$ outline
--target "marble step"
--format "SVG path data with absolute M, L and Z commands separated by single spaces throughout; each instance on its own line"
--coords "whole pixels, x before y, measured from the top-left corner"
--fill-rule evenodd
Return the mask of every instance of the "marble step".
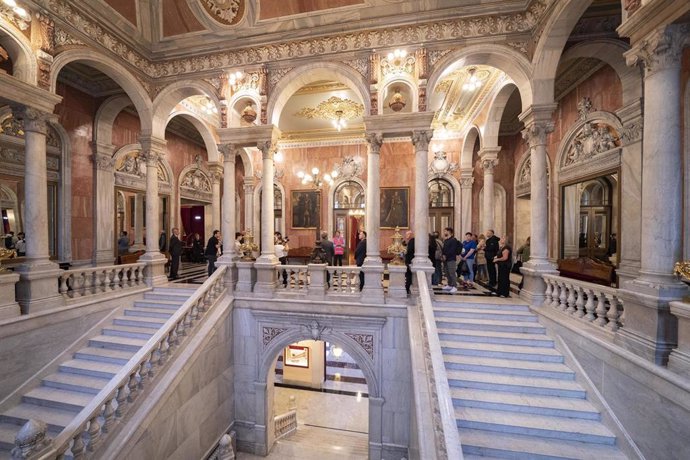
M 513 434 L 470 429 L 459 430 L 465 460 L 471 455 L 476 455 L 482 458 L 490 457 L 505 458 L 520 460 L 562 460 L 566 459 L 591 460 L 627 460 L 627 458 L 616 446 L 558 439 L 551 439 Z
M 589 420 L 530 414 L 509 413 L 502 411 L 462 407 L 455 409 L 457 424 L 459 428 L 466 428 L 507 433 L 526 435 L 536 437 L 592 443 L 614 445 L 616 441 L 615 437 L 603 424 Z
M 136 352 L 134 351 L 119 350 L 94 347 L 89 347 L 79 350 L 74 354 L 74 358 L 82 360 L 87 360 L 108 363 L 122 365 L 126 364 Z
M 441 319 L 450 318 L 485 319 L 489 319 L 501 321 L 512 321 L 523 322 L 538 323 L 537 317 L 532 313 L 528 311 L 506 311 L 498 309 L 477 309 L 479 310 L 469 309 L 441 308 L 434 308 L 434 315 L 437 320 Z
M 494 303 L 478 303 L 450 302 L 446 302 L 439 300 L 432 300 L 432 306 L 434 307 L 434 311 L 439 310 L 451 310 L 455 311 L 462 310 L 498 310 L 518 312 L 529 312 L 529 306 L 516 304 L 512 305 L 506 305 Z
M 78 391 L 94 395 L 98 394 L 107 384 L 111 380 L 106 378 L 91 377 L 89 376 L 59 372 L 49 375 L 42 380 L 42 384 L 47 387 L 73 391 Z
M 506 375 L 491 373 L 448 370 L 447 377 L 451 388 L 470 388 L 503 392 L 551 396 L 558 396 L 574 398 L 586 398 L 586 390 L 574 380 L 563 380 L 548 378 L 540 378 L 528 376 Z
M 451 318 L 436 318 L 436 323 L 438 328 L 450 328 L 468 330 L 476 330 L 521 333 L 544 334 L 546 329 L 538 323 L 509 321 L 504 321 L 485 319 Z
M 157 292 L 146 292 L 144 295 L 144 299 L 149 300 L 162 300 L 175 301 L 181 304 L 185 302 L 192 295 L 187 293 L 169 292 Z
M 179 307 L 183 305 L 184 301 L 180 302 L 173 300 L 147 299 L 143 300 L 138 300 L 134 302 L 134 308 L 148 308 L 163 309 L 175 311 L 179 309 Z
M 601 417 L 596 408 L 585 399 L 512 393 L 465 388 L 451 388 L 451 396 L 456 407 L 467 407 L 523 413 L 599 421 Z
M 180 287 L 157 287 L 153 289 L 152 294 L 159 294 L 166 295 L 170 294 L 173 295 L 178 294 L 187 295 L 187 297 L 191 297 L 195 293 L 198 286 L 188 288 Z
M 47 407 L 23 402 L 15 406 L 0 414 L 0 422 L 5 422 L 17 425 L 20 427 L 26 423 L 29 419 L 38 419 L 46 423 L 49 429 L 53 430 L 62 431 L 74 418 L 79 412 L 69 410 Z
M 99 335 L 89 340 L 89 346 L 92 347 L 132 351 L 136 352 L 147 343 L 147 340 L 124 337 L 110 336 Z
M 79 412 L 92 401 L 93 395 L 85 393 L 47 387 L 38 387 L 23 395 L 22 400 L 27 403 L 42 406 Z
M 503 332 L 475 330 L 465 330 L 442 328 L 438 328 L 439 340 L 445 340 L 461 342 L 488 343 L 549 348 L 554 348 L 554 341 L 545 335 Z
M 126 316 L 135 316 L 155 318 L 168 318 L 172 316 L 176 310 L 171 309 L 155 308 L 137 308 L 135 309 L 125 309 L 124 314 Z
M 141 327 L 153 329 L 157 331 L 159 329 L 167 322 L 167 318 L 154 318 L 134 316 L 121 316 L 114 318 L 113 325 Z
M 102 335 L 107 336 L 115 336 L 122 337 L 143 339 L 147 340 L 153 336 L 157 330 L 149 328 L 119 325 L 112 325 L 102 329 Z
M 61 372 L 84 375 L 93 377 L 108 378 L 113 378 L 122 368 L 122 366 L 118 364 L 103 363 L 92 361 L 76 359 L 73 359 L 60 364 L 59 368 Z
M 497 374 L 515 375 L 570 380 L 574 380 L 575 373 L 562 363 L 537 362 L 512 360 L 471 356 L 461 356 L 444 354 L 445 365 L 447 369 L 472 371 L 477 372 L 485 372 Z
M 481 343 L 459 342 L 440 340 L 443 354 L 473 356 L 481 356 L 493 358 L 510 359 L 528 361 L 549 362 L 562 363 L 564 360 L 563 356 L 553 348 L 535 347 L 511 345 Z

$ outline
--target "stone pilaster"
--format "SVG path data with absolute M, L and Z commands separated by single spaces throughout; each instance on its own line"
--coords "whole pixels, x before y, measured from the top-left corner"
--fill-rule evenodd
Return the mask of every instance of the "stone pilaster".
M 54 115 L 24 106 L 12 107 L 14 117 L 23 121 L 25 137 L 24 207 L 24 229 L 27 241 L 26 254 L 26 262 L 15 269 L 20 278 L 16 286 L 16 299 L 21 308 L 23 314 L 34 313 L 62 305 L 62 299 L 57 290 L 57 277 L 60 271 L 57 265 L 49 260 L 49 243 L 46 156 L 46 145 L 47 123 Z
M 413 262 L 414 268 L 428 268 L 433 266 L 428 257 L 429 229 L 428 230 L 429 213 L 428 184 L 429 169 L 428 160 L 428 151 L 429 143 L 433 135 L 432 131 L 421 130 L 413 132 L 412 140 L 415 150 L 415 221 L 414 225 L 415 239 L 415 252 Z
M 115 145 L 95 142 L 93 145 L 94 183 L 94 233 L 95 237 L 94 246 L 94 265 L 108 265 L 113 264 L 115 258 L 114 243 L 115 239 L 114 230 L 115 201 L 114 164 L 113 154 L 115 150 Z
M 144 222 L 144 197 L 141 193 L 137 192 L 134 198 L 134 230 L 132 250 L 144 250 L 144 228 L 143 224 Z
M 674 263 L 681 259 L 682 199 L 683 188 L 680 119 L 681 84 L 680 80 L 682 51 L 690 36 L 690 25 L 684 24 L 660 27 L 633 45 L 632 49 L 625 54 L 629 66 L 641 63 L 644 67 L 644 129 L 642 157 L 642 191 L 641 242 L 654 241 L 654 251 L 646 251 L 641 259 L 639 277 L 623 284 L 619 294 L 625 305 L 625 326 L 616 337 L 617 342 L 634 352 L 658 364 L 665 364 L 671 351 L 677 344 L 677 320 L 670 312 L 669 302 L 682 298 L 687 291 L 687 287 L 672 275 Z
M 257 144 L 257 148 L 262 152 L 262 183 L 261 208 L 265 211 L 261 213 L 261 239 L 260 256 L 255 263 L 257 279 L 255 287 L 255 292 L 273 292 L 276 284 L 276 273 L 274 267 L 279 263 L 275 254 L 274 235 L 274 222 L 273 213 L 269 211 L 274 210 L 273 178 L 274 180 L 274 156 L 275 150 L 273 142 L 269 140 L 267 141 L 261 141 Z
M 165 139 L 159 139 L 147 136 L 139 138 L 142 148 L 141 157 L 146 163 L 146 248 L 146 252 L 139 260 L 147 263 L 146 280 L 149 286 L 159 285 L 167 282 L 164 269 L 166 259 L 160 251 L 158 243 L 159 233 L 159 220 L 160 214 L 159 210 L 158 163 L 165 153 L 166 143 Z
M 460 217 L 461 228 L 455 230 L 458 231 L 464 229 L 472 229 L 472 191 L 474 180 L 472 168 L 465 168 L 460 171 L 460 205 L 461 219 Z M 436 229 L 442 233 L 442 229 Z M 479 230 L 483 232 L 484 228 Z
M 363 295 L 369 298 L 383 298 L 383 289 L 381 277 L 383 272 L 383 265 L 380 252 L 380 150 L 383 143 L 383 136 L 379 133 L 367 133 L 366 138 L 369 146 L 367 160 L 367 178 L 368 182 L 366 192 L 366 213 L 367 251 L 364 263 L 365 271 L 365 283 Z
M 254 177 L 248 176 L 244 176 L 243 190 L 245 207 L 244 210 L 244 225 L 243 229 L 246 230 L 250 229 L 254 234 L 253 221 L 254 207 L 253 203 L 254 201 L 253 197 L 254 193 L 255 180 Z
M 498 154 L 500 151 L 500 147 L 494 147 L 492 148 L 484 148 L 478 152 L 479 158 L 479 164 L 483 171 L 483 203 L 481 229 L 484 232 L 489 229 L 494 230 L 495 224 L 495 204 L 494 181 L 494 169 L 498 164 Z M 456 235 L 461 236 L 464 232 L 471 231 L 471 228 L 456 229 Z
M 214 163 L 209 165 L 212 189 L 212 230 L 221 229 L 221 180 L 223 177 L 223 165 L 216 163 Z
M 548 260 L 548 205 L 547 196 L 548 192 L 547 173 L 546 143 L 547 135 L 553 131 L 552 114 L 556 107 L 556 103 L 547 105 L 533 106 L 519 116 L 526 126 L 522 133 L 523 138 L 527 141 L 530 149 L 531 169 L 531 188 L 530 192 L 531 210 L 531 247 L 530 260 L 524 264 L 521 270 L 524 276 L 524 281 L 520 296 L 535 306 L 541 305 L 545 297 L 546 286 L 542 277 L 544 273 L 555 273 L 555 267 Z
M 234 236 L 237 227 L 236 223 L 235 204 L 236 197 L 235 182 L 236 147 L 232 144 L 222 144 L 217 147 L 223 156 L 223 184 L 222 207 L 222 218 L 221 231 L 223 242 L 223 254 L 217 261 L 216 265 L 228 265 L 228 270 L 225 278 L 230 292 L 234 289 L 235 279 L 233 265 L 237 258 L 235 251 Z

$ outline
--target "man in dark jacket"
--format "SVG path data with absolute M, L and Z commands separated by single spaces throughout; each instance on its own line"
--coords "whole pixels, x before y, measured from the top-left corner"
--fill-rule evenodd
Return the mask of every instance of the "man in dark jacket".
M 366 242 L 367 233 L 362 230 L 359 233 L 360 240 L 357 245 L 355 251 L 355 257 L 356 265 L 360 267 L 362 266 L 366 257 L 366 253 L 367 249 Z M 360 271 L 359 275 L 360 279 L 360 292 L 363 288 L 364 284 L 364 272 Z
M 164 253 L 168 251 L 167 239 L 166 236 L 165 231 L 161 231 L 161 233 L 159 239 L 159 248 L 160 252 Z
M 408 294 L 410 294 L 410 289 L 412 282 L 412 276 L 411 267 L 414 256 L 415 248 L 415 239 L 412 231 L 407 231 L 405 236 L 406 248 L 405 259 L 405 263 L 407 267 L 405 278 L 405 287 Z
M 171 237 L 169 243 L 169 249 L 171 257 L 170 270 L 170 274 L 169 278 L 172 280 L 178 279 L 178 274 L 180 259 L 183 249 L 182 243 L 179 238 L 179 228 L 173 228 Z
M 208 241 L 205 251 L 205 255 L 208 261 L 208 276 L 210 277 L 214 272 L 216 268 L 215 264 L 220 248 L 220 230 L 214 230 L 213 235 Z
M 461 246 L 457 239 L 454 236 L 454 229 L 450 227 L 446 227 L 444 230 L 444 239 L 442 251 L 442 259 L 445 266 L 447 278 L 447 285 L 443 287 L 443 290 L 453 293 L 457 293 L 457 276 L 456 272 L 457 266 L 457 257 L 461 250 Z
M 327 264 L 329 266 L 333 265 L 333 261 L 335 253 L 334 243 L 328 239 L 328 232 L 321 232 L 321 247 L 324 253 L 324 260 Z M 330 273 L 326 270 L 327 280 L 327 284 L 330 288 Z
M 492 229 L 486 231 L 486 238 L 485 255 L 487 263 L 487 269 L 489 277 L 489 285 L 491 288 L 495 288 L 497 284 L 497 277 L 496 266 L 492 259 L 498 255 L 500 238 L 495 235 Z

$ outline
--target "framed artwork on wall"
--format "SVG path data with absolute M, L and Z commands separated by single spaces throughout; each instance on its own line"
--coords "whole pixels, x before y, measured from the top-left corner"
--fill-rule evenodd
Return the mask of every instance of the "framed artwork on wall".
M 309 367 L 309 348 L 307 347 L 294 345 L 290 345 L 285 348 L 284 357 L 284 365 L 289 366 L 307 368 Z
M 293 190 L 291 193 L 291 198 L 292 220 L 291 224 L 292 228 L 298 228 L 315 229 L 320 218 L 319 206 L 320 200 L 320 191 L 310 190 Z
M 392 187 L 384 188 L 382 187 L 380 191 L 380 228 L 393 228 L 397 227 L 404 228 L 409 228 L 409 203 L 410 187 Z

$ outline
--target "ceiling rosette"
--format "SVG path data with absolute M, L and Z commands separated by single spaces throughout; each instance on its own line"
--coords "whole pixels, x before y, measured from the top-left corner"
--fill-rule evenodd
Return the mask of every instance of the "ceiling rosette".
M 204 9 L 209 15 L 213 19 L 218 22 L 225 25 L 236 25 L 241 20 L 244 15 L 246 3 L 246 0 L 201 0 L 201 3 Z

